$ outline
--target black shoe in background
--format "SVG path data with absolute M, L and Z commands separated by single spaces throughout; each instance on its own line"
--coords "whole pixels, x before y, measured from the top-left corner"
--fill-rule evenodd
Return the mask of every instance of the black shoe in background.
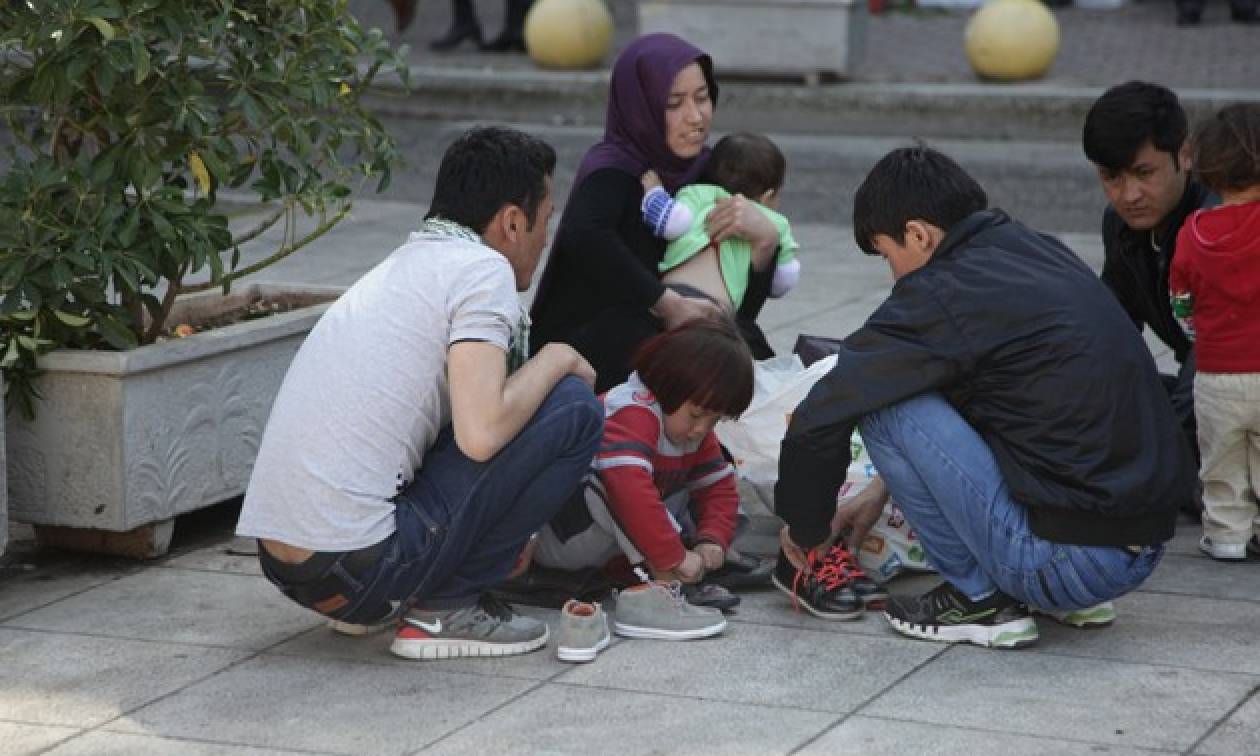
M 722 567 L 706 573 L 705 581 L 718 585 L 730 590 L 753 587 L 769 586 L 774 566 L 770 561 L 730 551 Z
M 911 637 L 949 643 L 966 642 L 985 647 L 1009 649 L 1021 648 L 1035 643 L 1039 637 L 1037 626 L 1026 606 L 999 591 L 982 601 L 972 601 L 947 581 L 919 596 L 893 596 L 889 601 L 884 615 L 898 632 Z

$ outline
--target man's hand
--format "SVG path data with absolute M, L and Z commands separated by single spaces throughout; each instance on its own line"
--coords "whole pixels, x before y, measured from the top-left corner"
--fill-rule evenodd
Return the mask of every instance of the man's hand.
M 702 559 L 705 570 L 708 571 L 716 570 L 722 567 L 725 561 L 725 552 L 722 547 L 714 543 L 705 541 L 697 544 L 693 549 Z
M 535 359 L 541 358 L 554 361 L 564 366 L 565 373 L 574 375 L 590 386 L 594 386 L 596 378 L 596 372 L 586 359 L 570 345 L 559 342 L 550 342 L 541 349 Z
M 785 525 L 780 532 L 780 542 L 782 550 L 790 563 L 798 569 L 806 572 L 810 572 L 809 560 L 805 550 L 794 542 L 790 535 L 790 526 Z
M 882 479 L 876 475 L 865 489 L 849 500 L 838 505 L 831 523 L 832 533 L 846 533 L 846 541 L 851 550 L 858 550 L 871 529 L 880 519 L 885 504 L 889 498 L 889 493 Z

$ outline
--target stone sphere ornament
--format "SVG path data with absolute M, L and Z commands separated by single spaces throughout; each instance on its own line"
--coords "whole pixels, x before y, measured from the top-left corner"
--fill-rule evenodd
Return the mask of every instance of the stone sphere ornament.
M 613 20 L 603 0 L 535 0 L 525 20 L 524 33 L 528 54 L 539 66 L 558 69 L 578 69 L 596 67 L 611 50 L 613 35 Z
M 964 44 L 967 57 L 974 70 L 981 78 L 1004 81 L 1016 81 L 1039 78 L 1049 70 L 1057 54 L 1060 41 L 1059 26 L 1053 14 L 1040 0 L 991 0 L 973 14 L 965 29 Z

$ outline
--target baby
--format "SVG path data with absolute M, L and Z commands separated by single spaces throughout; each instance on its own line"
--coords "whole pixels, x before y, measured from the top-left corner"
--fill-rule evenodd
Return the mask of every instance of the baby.
M 685 295 L 706 297 L 731 310 L 737 310 L 745 298 L 751 273 L 765 268 L 770 260 L 755 258 L 751 244 L 744 239 L 730 238 L 715 247 L 705 229 L 705 220 L 717 201 L 738 194 L 755 201 L 778 230 L 779 241 L 770 297 L 781 297 L 793 288 L 799 279 L 800 264 L 796 256 L 798 245 L 792 236 L 787 219 L 776 211 L 786 172 L 786 161 L 781 151 L 765 136 L 748 133 L 736 133 L 723 138 L 714 147 L 699 183 L 684 187 L 671 199 L 654 172 L 648 171 L 642 178 L 645 193 L 641 208 L 644 220 L 657 235 L 669 241 L 660 269 L 665 283 Z

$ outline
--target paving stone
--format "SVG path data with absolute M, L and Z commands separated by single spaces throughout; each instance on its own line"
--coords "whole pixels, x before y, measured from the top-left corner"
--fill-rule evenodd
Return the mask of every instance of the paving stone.
M 551 684 L 538 689 L 431 747 L 430 752 L 452 755 L 502 753 L 592 754 L 601 750 L 593 745 L 594 740 L 616 746 L 607 752 L 622 754 L 757 754 L 784 753 L 826 727 L 836 716 L 830 713 L 726 703 L 662 695 Z
M 107 560 L 60 559 L 46 565 L 33 565 L 29 572 L 19 564 L 10 564 L 5 567 L 3 579 L 0 583 L 0 621 L 10 618 L 122 577 L 139 569 L 135 564 L 124 564 Z
M 811 755 L 900 756 L 907 754 L 968 754 L 972 756 L 1007 756 L 1014 753 L 1023 756 L 1094 756 L 1101 753 L 1116 756 L 1134 756 L 1157 753 L 1153 751 L 1088 743 L 1070 742 L 1055 738 L 1043 738 L 861 716 L 856 716 L 847 720 L 798 753 Z
M 746 624 L 805 629 L 825 633 L 848 634 L 889 638 L 901 638 L 890 629 L 880 613 L 868 612 L 860 619 L 849 621 L 826 620 L 815 617 L 803 609 L 793 609 L 792 599 L 774 587 L 763 589 L 739 591 L 742 601 L 734 613 L 727 617 L 730 622 L 741 625 Z
M 81 632 L 128 638 L 261 649 L 301 632 L 321 622 L 317 615 L 292 603 L 264 578 L 176 569 L 148 569 L 11 620 L 6 624 L 27 628 Z
M 1260 562 L 1250 561 L 1236 563 L 1220 562 L 1201 554 L 1187 556 L 1167 553 L 1152 575 L 1138 590 L 1224 599 L 1233 599 L 1260 602 Z
M 518 605 L 520 613 L 547 621 L 551 634 L 548 646 L 534 653 L 504 658 L 469 658 L 422 662 L 399 658 L 388 652 L 394 636 L 391 628 L 366 637 L 344 636 L 324 626 L 317 627 L 270 650 L 270 653 L 316 659 L 337 659 L 367 663 L 390 664 L 411 668 L 436 669 L 440 671 L 537 680 L 546 679 L 572 668 L 571 664 L 558 661 L 555 656 L 555 641 L 559 626 L 559 611 Z M 614 637 L 612 641 L 614 645 L 624 640 Z
M 737 623 L 729 623 L 725 633 L 715 638 L 686 642 L 631 640 L 603 653 L 597 663 L 568 672 L 555 679 L 560 682 L 645 692 L 666 692 L 715 700 L 844 712 L 857 706 L 941 649 L 912 641 Z
M 4 717 L 27 722 L 78 727 L 95 726 L 224 667 L 246 655 L 245 651 L 83 636 L 0 628 L 0 710 Z M 90 615 L 80 618 L 84 626 L 90 625 Z
M 481 716 L 536 684 L 531 681 L 446 673 L 436 664 L 418 664 L 408 667 L 270 655 L 254 659 L 110 724 L 108 730 L 274 748 L 287 748 L 351 754 L 404 752 L 414 750 Z
M 1260 695 L 1253 693 L 1249 701 L 1240 708 L 1227 720 L 1221 724 L 1193 753 L 1204 756 L 1235 756 L 1260 753 Z
M 15 756 L 22 754 L 37 754 L 58 741 L 80 732 L 77 728 L 26 724 L 0 721 L 0 754 Z
M 1058 656 L 955 647 L 876 700 L 863 714 L 930 723 L 1052 737 L 1067 733 L 1079 740 L 1143 748 L 1186 749 L 1258 682 L 1260 678 L 1118 662 L 1075 659 Z
M 227 550 L 227 544 L 198 549 L 163 562 L 161 566 L 184 569 L 227 573 L 256 576 L 262 576 L 258 556 L 232 553 Z
M 263 749 L 253 747 L 189 741 L 147 736 L 143 735 L 97 731 L 83 735 L 46 752 L 48 756 L 168 756 L 176 753 L 180 756 L 280 756 L 284 754 L 309 753 L 289 750 Z
M 1260 657 L 1255 651 L 1260 624 L 1260 603 L 1222 600 L 1154 593 L 1135 592 L 1116 600 L 1117 622 L 1109 628 L 1077 629 L 1066 627 L 1046 618 L 1037 620 L 1043 637 L 1033 652 L 1046 652 L 1145 663 L 1184 666 L 1199 669 L 1260 675 Z

